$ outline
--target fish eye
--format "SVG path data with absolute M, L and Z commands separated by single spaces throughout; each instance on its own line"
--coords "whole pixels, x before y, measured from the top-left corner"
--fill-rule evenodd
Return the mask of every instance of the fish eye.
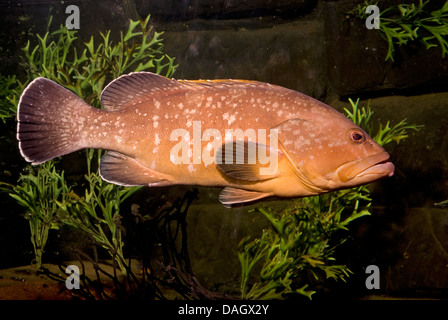
M 350 131 L 349 136 L 350 140 L 353 142 L 357 143 L 361 143 L 365 141 L 365 135 L 362 131 L 358 130 L 355 129 L 355 130 Z

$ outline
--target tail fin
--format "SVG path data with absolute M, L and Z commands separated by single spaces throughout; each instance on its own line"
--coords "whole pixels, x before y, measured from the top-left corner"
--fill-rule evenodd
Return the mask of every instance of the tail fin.
M 17 129 L 17 138 L 19 141 L 19 148 L 22 155 L 25 159 L 33 164 L 39 164 L 47 161 L 53 158 L 73 152 L 83 148 L 80 132 L 81 133 L 85 116 L 92 108 L 75 94 L 52 81 L 48 79 L 40 77 L 31 82 L 24 91 L 19 101 L 17 115 L 18 122 Z

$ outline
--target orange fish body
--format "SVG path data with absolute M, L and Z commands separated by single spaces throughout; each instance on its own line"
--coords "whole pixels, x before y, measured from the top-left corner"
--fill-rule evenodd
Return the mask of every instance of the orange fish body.
M 148 72 L 140 72 L 123 76 L 111 82 L 104 90 L 101 96 L 102 110 L 93 108 L 71 92 L 48 79 L 36 78 L 25 90 L 18 105 L 18 133 L 19 147 L 25 159 L 35 164 L 85 148 L 98 148 L 108 150 L 101 160 L 100 173 L 104 180 L 121 185 L 130 186 L 136 185 L 165 186 L 180 184 L 219 187 L 224 187 L 219 200 L 226 205 L 249 202 L 270 196 L 287 197 L 308 196 L 368 183 L 393 174 L 394 166 L 388 161 L 389 155 L 362 130 L 334 109 L 304 94 L 278 86 L 253 81 L 231 80 L 192 81 L 170 79 Z

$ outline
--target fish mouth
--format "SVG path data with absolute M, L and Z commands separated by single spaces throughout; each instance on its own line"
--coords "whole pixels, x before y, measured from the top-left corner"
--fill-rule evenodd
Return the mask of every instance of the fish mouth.
M 390 155 L 385 151 L 380 153 L 360 160 L 356 160 L 345 164 L 338 169 L 338 176 L 341 181 L 345 183 L 350 182 L 357 184 L 369 183 L 384 177 L 390 177 L 394 174 L 394 170 L 395 166 L 389 161 Z

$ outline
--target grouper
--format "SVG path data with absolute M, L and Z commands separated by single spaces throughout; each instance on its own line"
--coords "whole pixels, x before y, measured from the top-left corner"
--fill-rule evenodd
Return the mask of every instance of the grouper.
M 35 165 L 84 148 L 95 148 L 107 150 L 100 163 L 100 175 L 105 181 L 124 186 L 151 186 L 192 185 L 223 188 L 218 199 L 226 206 L 247 203 L 269 197 L 283 198 L 310 196 L 369 183 L 394 174 L 394 165 L 389 161 L 390 155 L 364 131 L 335 109 L 302 93 L 272 84 L 243 80 L 174 80 L 149 72 L 139 72 L 122 76 L 109 83 L 101 94 L 102 109 L 92 107 L 75 94 L 51 80 L 40 77 L 31 82 L 23 92 L 18 105 L 17 137 L 21 154 L 28 161 Z

